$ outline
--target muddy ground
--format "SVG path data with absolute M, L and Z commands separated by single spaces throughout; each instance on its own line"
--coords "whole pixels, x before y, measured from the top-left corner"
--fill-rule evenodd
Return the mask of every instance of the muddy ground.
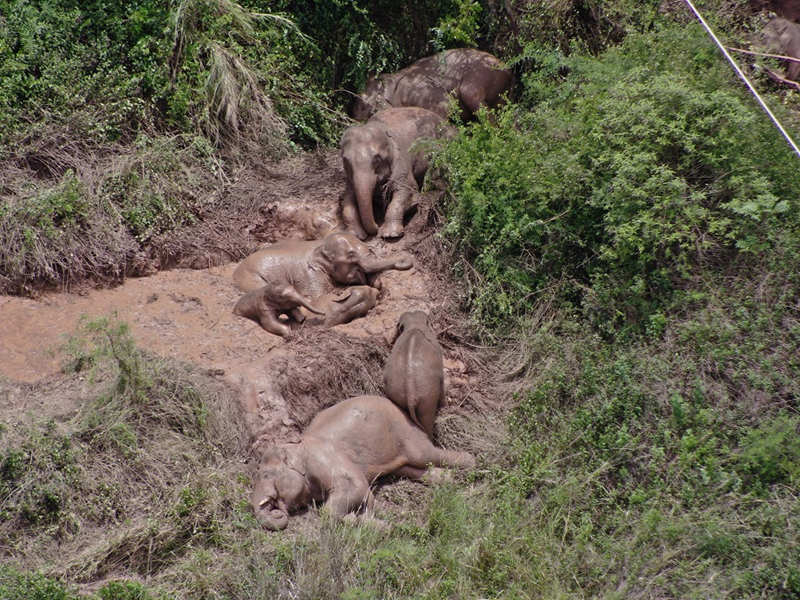
M 406 249 L 416 256 L 416 267 L 409 271 L 384 273 L 382 297 L 368 316 L 326 332 L 308 327 L 289 342 L 266 332 L 253 322 L 234 316 L 231 311 L 239 295 L 230 278 L 236 264 L 216 248 L 201 248 L 178 263 L 208 268 L 175 268 L 128 280 L 110 290 L 87 287 L 79 293 L 45 293 L 36 299 L 0 295 L 0 422 L 68 416 L 76 407 L 81 391 L 65 384 L 65 393 L 29 394 L 25 384 L 42 384 L 41 389 L 58 390 L 65 360 L 64 342 L 75 333 L 82 321 L 111 316 L 128 323 L 137 345 L 153 354 L 194 365 L 222 378 L 238 390 L 250 416 L 251 440 L 255 446 L 296 438 L 308 420 L 323 407 L 342 399 L 332 395 L 361 390 L 379 390 L 381 374 L 378 370 L 398 318 L 405 310 L 431 311 L 435 328 L 440 330 L 445 353 L 448 388 L 448 410 L 478 409 L 489 400 L 479 393 L 478 360 L 458 343 L 456 331 L 464 328 L 464 316 L 455 314 L 454 294 L 448 289 L 440 255 L 433 243 L 428 208 L 437 195 L 427 194 L 421 210 L 411 219 L 405 238 L 391 245 L 375 239 L 370 242 L 378 254 Z M 234 185 L 232 191 L 252 198 L 252 216 L 242 221 L 239 233 L 254 247 L 285 238 L 313 239 L 337 222 L 338 197 L 344 187 L 344 177 L 336 150 L 296 156 L 252 174 Z M 338 372 L 338 384 L 328 391 L 315 387 L 308 374 L 323 369 Z M 357 365 L 341 369 L 347 352 Z M 374 357 L 372 363 L 364 362 L 367 354 Z

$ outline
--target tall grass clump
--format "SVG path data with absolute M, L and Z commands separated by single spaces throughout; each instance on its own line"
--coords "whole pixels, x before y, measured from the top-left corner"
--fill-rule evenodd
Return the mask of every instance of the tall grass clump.
M 4 432 L 0 449 L 0 533 L 4 570 L 0 574 L 0 590 L 13 575 L 37 572 L 74 584 L 102 579 L 164 579 L 172 568 L 200 548 L 224 551 L 238 527 L 257 527 L 245 501 L 247 477 L 240 464 L 246 455 L 247 433 L 236 393 L 209 377 L 147 356 L 134 346 L 126 325 L 105 318 L 87 324 L 68 344 L 69 369 L 92 384 L 93 395 L 81 401 L 78 412 L 65 422 L 30 420 Z
M 43 287 L 70 287 L 87 279 L 97 282 L 117 282 L 132 274 L 141 274 L 140 263 L 159 258 L 161 251 L 157 237 L 203 220 L 218 206 L 224 187 L 223 173 L 210 145 L 204 138 L 196 136 L 150 136 L 141 134 L 130 147 L 115 146 L 115 154 L 104 156 L 101 147 L 58 148 L 48 139 L 30 140 L 28 158 L 43 174 L 37 177 L 31 168 L 15 169 L 11 160 L 3 164 L 8 167 L 7 189 L 0 192 L 0 293 L 34 294 Z

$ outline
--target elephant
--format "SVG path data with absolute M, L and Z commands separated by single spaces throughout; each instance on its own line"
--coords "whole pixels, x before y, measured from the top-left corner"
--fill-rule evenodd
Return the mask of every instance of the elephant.
M 312 241 L 284 240 L 257 251 L 246 258 L 236 268 L 232 276 L 235 286 L 245 293 L 234 309 L 235 313 L 258 322 L 265 330 L 285 337 L 291 330 L 289 325 L 280 321 L 279 317 L 282 313 L 297 322 L 304 322 L 305 316 L 300 307 L 313 313 L 325 315 L 324 324 L 331 325 L 342 323 L 363 315 L 374 306 L 377 298 L 375 276 L 388 269 L 407 270 L 413 266 L 413 258 L 407 253 L 399 253 L 382 259 L 375 257 L 370 248 L 348 232 L 333 232 L 321 239 Z M 338 284 L 355 286 L 345 291 L 337 290 Z
M 467 468 L 474 468 L 475 460 L 470 453 L 444 450 L 435 447 L 422 431 L 414 425 L 402 411 L 388 399 L 380 396 L 358 396 L 340 402 L 318 413 L 305 430 L 300 442 L 283 444 L 270 448 L 262 455 L 251 501 L 258 520 L 269 530 L 281 530 L 287 526 L 289 515 L 315 502 L 327 501 L 326 507 L 334 516 L 342 517 L 363 507 L 371 511 L 374 501 L 370 486 L 380 476 L 395 474 L 418 480 L 424 476 L 428 465 Z
M 750 4 L 754 10 L 769 10 L 774 12 L 779 16 L 792 21 L 796 21 L 800 20 L 800 4 L 795 0 L 750 0 Z
M 346 129 L 341 142 L 341 155 L 346 177 L 346 187 L 342 199 L 342 217 L 346 227 L 362 240 L 378 233 L 385 239 L 395 239 L 403 236 L 403 220 L 406 213 L 416 205 L 420 185 L 429 166 L 425 153 L 409 151 L 416 140 L 424 138 L 435 138 L 452 135 L 453 131 L 439 115 L 420 107 L 404 107 L 384 110 L 377 113 L 365 124 Z M 376 196 L 383 213 L 383 222 L 379 230 L 376 222 L 374 207 Z
M 377 303 L 379 289 L 369 286 L 351 286 L 342 290 L 338 289 L 316 300 L 316 306 L 301 296 L 291 287 L 276 288 L 266 285 L 262 288 L 244 294 L 234 307 L 234 314 L 253 320 L 268 332 L 288 338 L 292 332 L 291 324 L 304 322 L 309 324 L 330 327 L 348 322 L 356 318 L 366 315 Z M 298 308 L 305 308 L 318 317 L 307 318 Z M 280 322 L 280 314 L 289 317 L 286 322 Z
M 356 97 L 351 108 L 351 115 L 355 120 L 364 121 L 377 111 L 388 107 L 419 106 L 435 112 L 445 118 L 449 116 L 450 97 L 454 95 L 461 109 L 464 120 L 470 119 L 482 104 L 493 108 L 500 102 L 502 94 L 510 90 L 513 80 L 512 74 L 499 59 L 488 53 L 470 48 L 448 50 L 419 60 L 395 73 L 384 74 L 368 80 L 364 92 Z
M 764 30 L 764 38 L 767 45 L 771 50 L 780 54 L 791 57 L 800 59 L 800 24 L 779 17 L 771 20 L 766 26 Z M 787 61 L 786 76 L 789 80 L 796 81 L 800 81 L 800 62 L 794 61 Z
M 420 310 L 403 313 L 398 322 L 395 341 L 384 371 L 384 392 L 388 398 L 400 407 L 407 410 L 412 421 L 422 429 L 432 441 L 435 417 L 440 404 L 444 399 L 444 374 L 442 349 L 428 323 L 428 315 Z

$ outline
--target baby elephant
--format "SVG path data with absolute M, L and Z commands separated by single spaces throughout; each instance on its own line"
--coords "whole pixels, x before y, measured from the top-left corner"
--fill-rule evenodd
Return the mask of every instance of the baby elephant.
M 444 378 L 442 350 L 433 332 L 428 325 L 428 315 L 420 310 L 403 313 L 398 322 L 396 339 L 384 372 L 384 392 L 397 405 L 407 410 L 411 418 L 432 440 L 434 423 L 439 404 L 444 400 Z
M 308 426 L 299 443 L 285 444 L 271 448 L 262 458 L 252 500 L 257 519 L 269 529 L 278 530 L 287 527 L 289 514 L 316 502 L 327 501 L 327 507 L 335 516 L 343 516 L 362 507 L 370 510 L 374 500 L 369 486 L 381 475 L 396 474 L 416 479 L 423 477 L 429 465 L 470 468 L 476 463 L 469 453 L 444 450 L 435 447 L 420 429 L 414 426 L 403 412 L 388 399 L 377 396 L 360 396 L 345 400 L 318 413 Z
M 258 289 L 244 294 L 238 301 L 233 310 L 234 314 L 250 319 L 260 324 L 262 328 L 270 333 L 286 337 L 292 333 L 289 325 L 280 321 L 279 316 L 283 314 L 291 316 L 295 321 L 303 322 L 304 316 L 298 308 L 303 307 L 316 315 L 325 315 L 325 311 L 316 307 L 308 300 L 304 298 L 291 286 L 275 287 L 271 285 L 266 285 Z
M 440 115 L 419 107 L 401 107 L 383 110 L 373 115 L 367 123 L 348 128 L 342 137 L 341 155 L 347 183 L 342 198 L 342 217 L 346 227 L 362 241 L 368 236 L 377 234 L 386 239 L 396 239 L 404 235 L 404 218 L 417 203 L 420 188 L 429 165 L 425 150 L 413 147 L 418 140 L 453 136 L 455 132 Z M 379 229 L 376 219 L 383 221 Z
M 234 314 L 253 320 L 270 333 L 286 337 L 291 335 L 293 324 L 305 323 L 330 327 L 348 322 L 366 314 L 377 304 L 379 290 L 368 285 L 354 286 L 335 290 L 315 300 L 314 304 L 301 296 L 292 286 L 276 287 L 266 285 L 261 288 L 244 294 L 234 307 Z M 318 316 L 308 319 L 302 311 L 301 307 Z M 280 315 L 285 315 L 289 318 L 281 322 Z

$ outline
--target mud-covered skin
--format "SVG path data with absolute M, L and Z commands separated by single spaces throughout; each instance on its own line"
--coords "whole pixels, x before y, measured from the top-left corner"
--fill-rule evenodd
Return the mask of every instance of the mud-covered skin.
M 269 529 L 278 530 L 286 527 L 289 515 L 311 503 L 327 501 L 326 507 L 334 515 L 343 516 L 362 507 L 370 510 L 374 501 L 369 485 L 381 475 L 396 474 L 416 479 L 421 478 L 429 465 L 470 468 L 476 463 L 469 453 L 443 450 L 435 447 L 421 430 L 413 424 L 403 412 L 387 398 L 376 396 L 360 396 L 345 400 L 320 412 L 309 425 L 299 443 L 273 447 L 262 457 L 251 501 L 259 521 Z
M 796 23 L 783 18 L 773 18 L 766 26 L 764 30 L 764 41 L 768 48 L 774 52 L 782 55 L 800 59 L 800 23 Z M 790 61 L 786 61 L 786 77 L 791 80 L 796 81 L 800 81 L 800 62 Z
M 494 108 L 501 99 L 502 95 L 510 89 L 513 81 L 512 74 L 499 59 L 488 53 L 468 48 L 448 50 L 420 60 L 395 73 L 385 74 L 368 81 L 364 92 L 357 97 L 351 110 L 351 117 L 364 122 L 377 111 L 390 107 L 415 106 L 426 108 L 446 118 L 448 114 L 450 99 L 454 95 L 461 108 L 463 119 L 470 119 L 482 104 Z
M 280 314 L 290 316 L 296 321 L 302 322 L 304 317 L 298 308 L 303 307 L 315 314 L 325 316 L 325 311 L 313 305 L 310 300 L 304 298 L 291 286 L 274 286 L 266 285 L 261 288 L 244 294 L 239 300 L 233 310 L 234 314 L 253 320 L 268 332 L 285 337 L 291 334 L 291 327 L 279 319 Z
M 235 286 L 246 293 L 238 302 L 234 311 L 240 315 L 258 322 L 266 331 L 286 336 L 291 330 L 291 323 L 280 322 L 278 315 L 285 314 L 296 322 L 302 322 L 304 317 L 300 307 L 321 314 L 333 308 L 333 313 L 326 316 L 325 322 L 330 325 L 346 322 L 367 312 L 358 312 L 372 307 L 377 296 L 364 290 L 352 293 L 340 303 L 331 302 L 329 297 L 324 303 L 328 308 L 317 308 L 317 301 L 333 293 L 339 285 L 370 286 L 374 276 L 388 269 L 406 270 L 413 266 L 413 259 L 408 253 L 398 253 L 382 259 L 376 257 L 368 246 L 347 232 L 335 232 L 318 241 L 289 240 L 276 243 L 250 255 L 239 264 L 232 275 Z
M 383 110 L 373 115 L 367 123 L 346 129 L 341 142 L 341 154 L 346 180 L 346 186 L 342 201 L 342 216 L 346 227 L 362 240 L 379 233 L 383 238 L 392 239 L 403 237 L 403 216 L 416 205 L 419 187 L 429 166 L 424 152 L 410 150 L 416 141 L 424 138 L 433 139 L 452 134 L 452 130 L 439 115 L 418 106 Z M 375 198 L 380 208 L 378 218 L 383 220 L 379 231 L 374 212 Z
M 408 411 L 410 417 L 432 440 L 435 419 L 440 404 L 444 398 L 444 372 L 442 351 L 434 333 L 428 325 L 427 314 L 421 311 L 411 311 L 403 314 L 398 321 L 396 339 L 384 370 L 384 392 L 388 398 L 400 407 Z

